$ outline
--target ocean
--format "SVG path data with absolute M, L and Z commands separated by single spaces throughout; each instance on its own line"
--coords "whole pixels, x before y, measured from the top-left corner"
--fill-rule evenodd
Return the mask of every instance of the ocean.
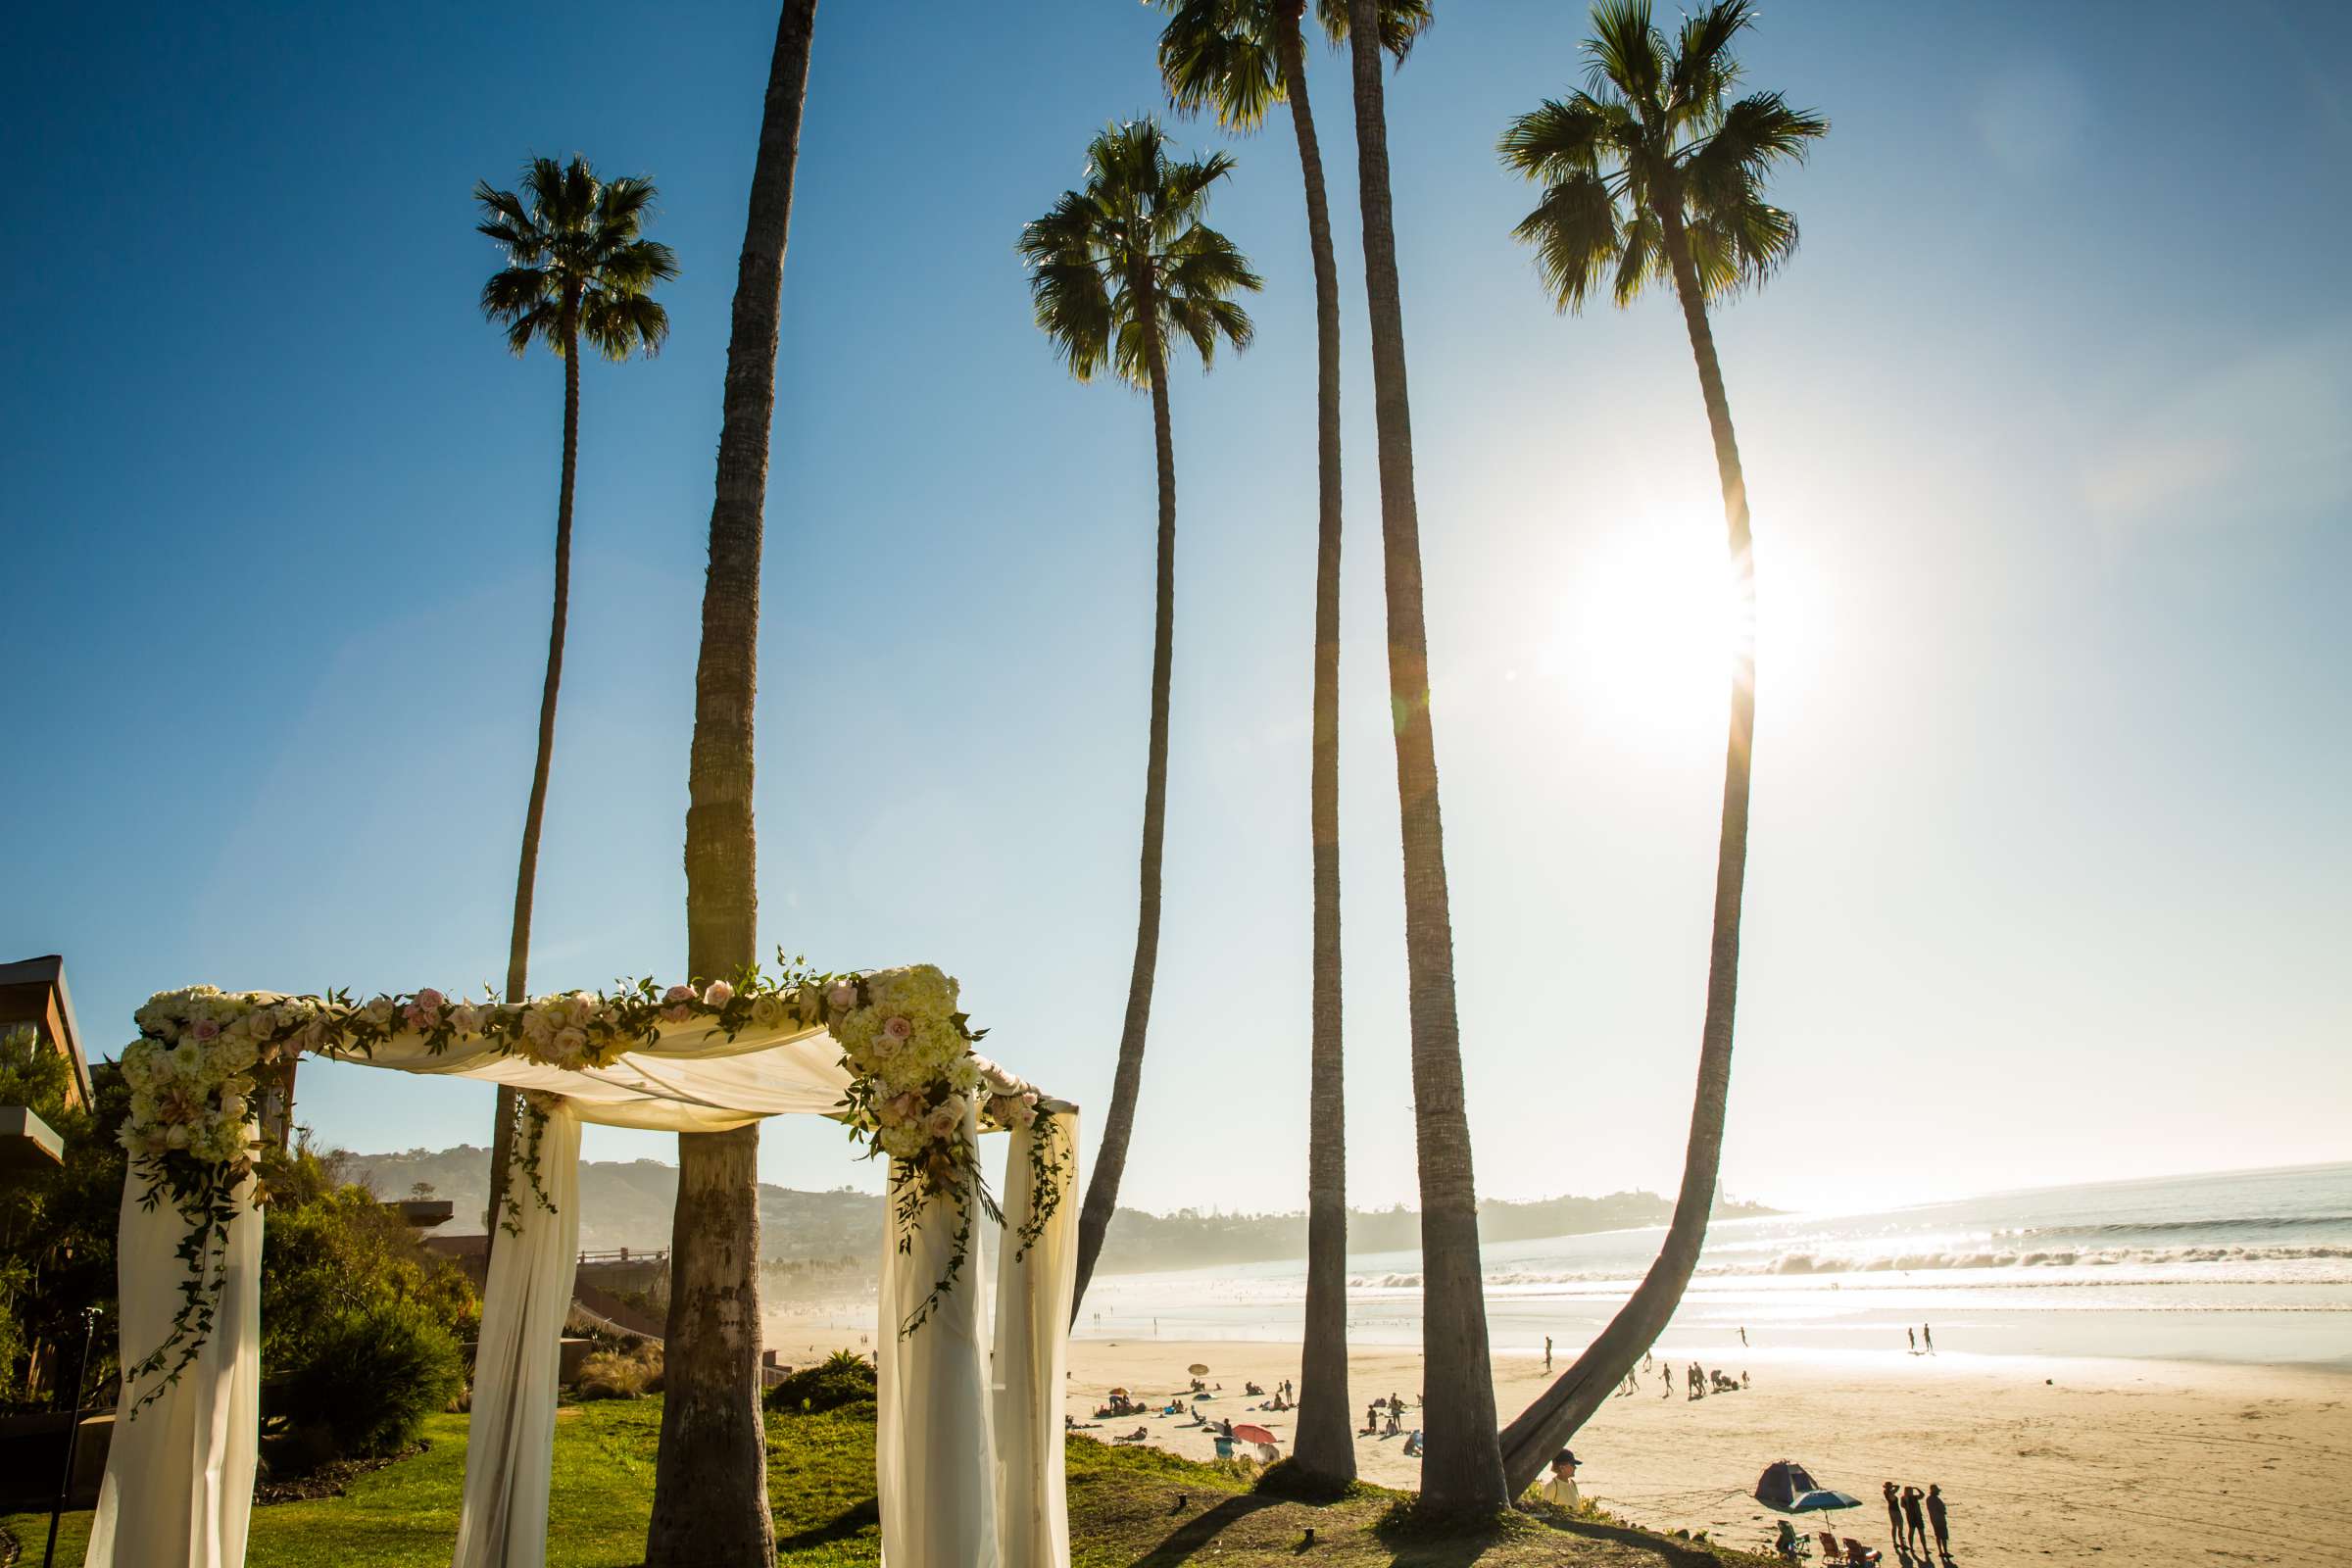
M 1657 1348 L 1728 1368 L 1776 1356 L 1909 1353 L 1908 1329 L 1926 1326 L 1938 1352 L 2019 1356 L 2096 1356 L 2321 1366 L 2352 1372 L 2352 1163 L 2029 1190 L 1887 1210 L 1718 1220 L 1711 1228 L 1696 1276 Z M 1568 1354 L 1605 1324 L 1654 1256 L 1663 1231 L 1649 1228 L 1491 1245 L 1483 1250 L 1490 1340 L 1497 1355 L 1541 1354 L 1545 1335 Z M 1082 1339 L 1296 1341 L 1301 1329 L 1302 1260 L 1097 1277 L 1076 1331 Z M 1350 1341 L 1361 1344 L 1419 1344 L 1421 1299 L 1417 1250 L 1350 1256 Z

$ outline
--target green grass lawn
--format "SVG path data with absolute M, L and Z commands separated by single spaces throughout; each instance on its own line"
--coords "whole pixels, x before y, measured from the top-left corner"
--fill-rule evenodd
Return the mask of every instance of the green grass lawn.
M 1314 1505 L 1264 1495 L 1242 1467 L 1199 1465 L 1145 1448 L 1112 1448 L 1079 1439 L 1068 1447 L 1074 1568 L 1169 1568 L 1174 1565 L 1310 1561 L 1352 1568 L 1522 1568 L 1562 1563 L 1604 1568 L 1714 1568 L 1732 1556 L 1698 1544 L 1606 1525 L 1518 1516 L 1436 1532 L 1415 1526 L 1399 1509 L 1402 1494 L 1366 1487 L 1334 1503 Z M 355 1479 L 345 1496 L 259 1507 L 252 1514 L 250 1568 L 446 1568 L 454 1541 L 465 1456 L 466 1417 L 433 1417 L 427 1452 Z M 642 1559 L 661 1412 L 659 1398 L 566 1406 L 558 1420 L 548 1553 L 549 1568 L 634 1568 Z M 799 1568 L 876 1564 L 880 1551 L 873 1497 L 871 1408 L 856 1407 L 827 1413 L 768 1417 L 770 1494 L 781 1562 Z M 46 1534 L 44 1514 L 2 1519 L 37 1564 Z M 67 1516 L 58 1561 L 79 1566 L 90 1516 Z M 1315 1548 L 1298 1550 L 1309 1524 L 1319 1532 Z

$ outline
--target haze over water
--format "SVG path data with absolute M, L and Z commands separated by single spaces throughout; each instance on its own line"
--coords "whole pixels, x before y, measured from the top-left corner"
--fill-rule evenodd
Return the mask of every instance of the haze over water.
M 2352 1163 L 2020 1191 L 1885 1211 L 1792 1215 L 1716 1221 L 1682 1308 L 1658 1343 L 1664 1353 L 1704 1354 L 1717 1366 L 1768 1364 L 1777 1352 L 1906 1353 L 1906 1326 L 1931 1325 L 1939 1352 L 2039 1356 L 2088 1355 L 2316 1365 L 2352 1372 Z M 1483 1254 L 1494 1353 L 1540 1353 L 1544 1335 L 1569 1352 L 1604 1325 L 1655 1255 L 1662 1230 L 1651 1228 L 1487 1246 Z M 1291 1341 L 1301 1332 L 1302 1261 L 1098 1277 L 1077 1329 L 1082 1338 L 1181 1340 Z M 1420 1343 L 1419 1255 L 1411 1250 L 1350 1256 L 1350 1341 L 1360 1345 Z

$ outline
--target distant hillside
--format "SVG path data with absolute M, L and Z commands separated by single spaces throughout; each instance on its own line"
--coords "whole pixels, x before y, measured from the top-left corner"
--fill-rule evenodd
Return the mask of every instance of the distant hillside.
M 1106 1236 L 1100 1265 L 1106 1272 L 1157 1271 L 1229 1263 L 1269 1261 L 1303 1257 L 1305 1250 L 1304 1214 L 1206 1216 L 1188 1209 L 1164 1217 L 1121 1208 Z M 1624 1192 L 1601 1198 L 1563 1197 L 1527 1202 L 1487 1201 L 1480 1208 L 1480 1238 L 1490 1244 L 1661 1225 L 1671 1217 L 1672 1201 L 1647 1192 Z M 1348 1248 L 1354 1254 L 1411 1250 L 1419 1246 L 1419 1212 L 1399 1206 L 1380 1211 L 1349 1210 Z M 1714 1212 L 1719 1217 L 1767 1215 L 1777 1211 L 1756 1204 L 1719 1200 Z
M 1108 1272 L 1155 1271 L 1301 1257 L 1304 1253 L 1304 1215 L 1219 1215 L 1184 1210 L 1166 1216 L 1121 1207 L 1108 1233 L 1100 1267 Z M 676 1167 L 656 1160 L 581 1162 L 580 1244 L 583 1250 L 659 1250 L 668 1244 L 676 1191 Z M 873 1259 L 880 1245 L 881 1198 L 846 1189 L 819 1194 L 762 1184 L 760 1188 L 762 1255 L 769 1259 Z M 418 1181 L 455 1205 L 450 1234 L 479 1231 L 487 1199 L 488 1150 L 466 1145 L 455 1150 L 346 1155 L 348 1173 L 387 1200 L 408 1198 Z M 1481 1205 L 1480 1234 L 1490 1244 L 1665 1224 L 1672 1202 L 1654 1194 L 1630 1192 L 1599 1198 L 1564 1197 L 1529 1202 L 1492 1201 Z M 1349 1250 L 1358 1253 L 1410 1250 L 1418 1245 L 1418 1213 L 1399 1207 L 1349 1213 Z M 1718 1201 L 1718 1217 L 1771 1214 L 1772 1210 L 1750 1203 Z
M 668 1245 L 676 1198 L 677 1167 L 659 1161 L 582 1161 L 579 1246 L 583 1250 L 659 1250 Z M 760 1184 L 762 1257 L 773 1260 L 871 1258 L 879 1245 L 882 1200 L 876 1196 L 845 1189 L 822 1194 Z M 408 1199 L 418 1181 L 430 1185 L 433 1197 L 453 1202 L 456 1214 L 444 1229 L 449 1234 L 480 1233 L 488 1198 L 489 1150 L 464 1145 L 450 1150 L 344 1155 L 350 1179 L 367 1184 L 383 1200 Z

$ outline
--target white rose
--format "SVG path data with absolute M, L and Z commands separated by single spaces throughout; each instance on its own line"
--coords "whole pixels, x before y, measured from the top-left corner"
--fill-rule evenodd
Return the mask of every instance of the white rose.
M 164 1140 L 166 1147 L 172 1149 L 185 1149 L 189 1141 L 189 1130 L 185 1124 L 174 1123 L 164 1131 Z
M 755 1024 L 761 1028 L 776 1028 L 784 1025 L 787 1010 L 782 1001 L 774 996 L 761 996 L 753 1003 L 752 1013 Z
M 470 1004 L 459 1004 L 449 1015 L 453 1028 L 462 1035 L 472 1035 L 479 1031 L 481 1020 L 478 1010 Z

